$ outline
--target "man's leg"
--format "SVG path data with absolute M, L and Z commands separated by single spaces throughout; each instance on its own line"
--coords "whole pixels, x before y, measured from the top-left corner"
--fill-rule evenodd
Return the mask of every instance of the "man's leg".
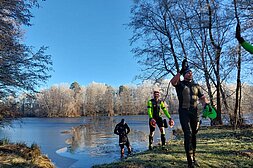
M 192 164 L 192 160 L 190 152 L 191 140 L 192 139 L 191 134 L 192 134 L 190 128 L 190 120 L 188 115 L 188 111 L 183 111 L 179 113 L 180 121 L 182 129 L 184 133 L 184 145 L 187 159 L 188 165 L 188 167 L 192 167 L 193 166 Z
M 155 130 L 155 126 L 154 128 L 150 123 L 151 119 L 149 121 L 150 134 L 149 135 L 149 150 L 152 150 L 153 148 L 153 144 L 152 146 L 153 143 L 153 139 Z
M 128 154 L 131 154 L 132 151 L 131 146 L 129 142 L 129 140 L 127 140 L 126 145 L 126 146 L 128 150 Z
M 165 140 L 166 142 L 165 134 L 161 134 L 162 147 L 163 146 L 165 146 Z
M 124 144 L 121 144 L 119 145 L 121 149 L 121 158 L 125 157 L 124 156 Z
M 149 150 L 152 150 L 153 148 L 153 140 L 154 132 L 152 132 L 151 134 L 150 132 L 149 139 Z
M 195 166 L 200 167 L 199 163 L 197 161 L 195 155 L 196 157 L 196 144 L 197 140 L 196 139 L 196 135 L 198 131 L 197 129 L 199 120 L 197 115 L 197 111 L 192 117 L 191 115 L 191 120 L 190 125 L 191 123 L 192 136 L 191 140 L 192 144 L 192 159 Z
M 165 146 L 166 138 L 165 139 L 165 134 L 164 123 L 161 117 L 159 117 L 157 121 L 157 124 L 160 130 L 161 136 L 162 147 L 163 146 Z

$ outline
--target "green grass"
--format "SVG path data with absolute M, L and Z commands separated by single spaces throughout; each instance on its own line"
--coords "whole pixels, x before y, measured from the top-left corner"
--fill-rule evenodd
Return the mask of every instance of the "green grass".
M 197 136 L 197 159 L 200 164 L 201 168 L 253 168 L 253 127 L 250 127 L 239 130 L 234 130 L 230 127 L 223 126 L 225 127 L 202 127 Z M 164 167 L 182 168 L 187 167 L 186 159 L 183 142 L 183 136 L 181 135 L 175 139 L 167 143 L 165 150 L 163 150 L 160 146 L 156 146 L 153 151 L 145 151 L 141 153 L 135 154 L 121 161 L 115 162 L 108 164 L 96 165 L 92 167 L 97 168 L 108 168 L 113 167 L 136 168 L 166 168 Z

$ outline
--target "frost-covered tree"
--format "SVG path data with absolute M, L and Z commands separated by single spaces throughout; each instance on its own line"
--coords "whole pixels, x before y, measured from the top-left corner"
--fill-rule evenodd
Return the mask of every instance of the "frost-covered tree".
M 33 92 L 50 77 L 49 73 L 52 69 L 51 67 L 52 63 L 50 55 L 46 54 L 47 47 L 43 46 L 36 51 L 34 47 L 26 45 L 23 41 L 24 33 L 24 27 L 31 26 L 31 20 L 32 16 L 31 9 L 35 7 L 39 7 L 39 3 L 38 0 L 1 0 L 0 3 L 0 100 L 3 101 L 2 103 L 6 105 L 9 102 L 4 102 L 9 95 L 11 95 L 15 97 L 17 92 Z M 0 122 L 13 115 L 5 115 L 4 111 L 14 111 L 6 109 L 0 112 L 1 117 Z
M 17 90 L 30 91 L 35 91 L 37 86 L 38 86 L 47 80 L 51 76 L 47 73 L 51 70 L 51 57 L 45 53 L 47 47 L 42 47 L 37 51 L 34 50 L 34 48 L 23 43 L 22 39 L 24 34 L 24 26 L 31 26 L 31 20 L 32 16 L 31 9 L 34 7 L 38 7 L 38 0 L 12 0 L 10 1 L 6 0 L 2 0 L 0 3 L 0 98 L 10 93 L 14 94 Z

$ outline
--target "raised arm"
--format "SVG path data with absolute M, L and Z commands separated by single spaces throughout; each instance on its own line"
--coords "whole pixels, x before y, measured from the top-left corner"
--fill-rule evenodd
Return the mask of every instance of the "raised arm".
M 180 81 L 180 75 L 183 75 L 185 71 L 186 71 L 189 66 L 188 65 L 187 59 L 184 59 L 182 62 L 182 66 L 180 72 L 177 73 L 171 80 L 172 81 L 170 81 L 173 86 L 176 86 Z
M 170 81 L 173 86 L 176 86 L 180 81 L 180 75 L 182 74 L 178 73 L 170 80 L 172 81 Z
M 242 43 L 241 42 L 241 46 L 247 51 L 252 54 L 253 54 L 253 46 L 249 43 L 245 41 Z
M 240 24 L 238 23 L 236 27 L 236 37 L 238 41 L 245 50 L 252 54 L 253 54 L 253 48 L 252 44 L 249 43 L 245 41 L 243 37 L 241 37 L 241 33 Z

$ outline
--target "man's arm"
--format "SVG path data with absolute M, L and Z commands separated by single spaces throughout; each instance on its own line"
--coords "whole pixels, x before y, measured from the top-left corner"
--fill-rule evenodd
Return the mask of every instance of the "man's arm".
M 117 124 L 114 130 L 114 134 L 115 134 L 119 135 L 118 130 L 118 126 Z
M 172 81 L 170 81 L 173 86 L 176 86 L 180 81 L 180 75 L 182 74 L 178 73 L 170 80 Z
M 149 118 L 153 118 L 152 111 L 152 103 L 150 99 L 147 104 L 147 106 L 148 114 Z
M 126 133 L 127 135 L 130 131 L 130 129 L 128 125 L 126 123 L 126 127 L 127 131 Z
M 167 116 L 168 119 L 171 119 L 171 117 L 168 111 L 165 106 L 163 100 L 161 103 L 161 108 L 166 116 Z
M 245 41 L 241 43 L 241 46 L 247 51 L 252 54 L 253 54 L 253 46 L 249 43 Z
M 252 54 L 253 54 L 253 46 L 249 43 L 245 41 L 243 37 L 241 37 L 241 33 L 240 24 L 238 23 L 236 27 L 236 37 L 238 41 L 245 50 Z

